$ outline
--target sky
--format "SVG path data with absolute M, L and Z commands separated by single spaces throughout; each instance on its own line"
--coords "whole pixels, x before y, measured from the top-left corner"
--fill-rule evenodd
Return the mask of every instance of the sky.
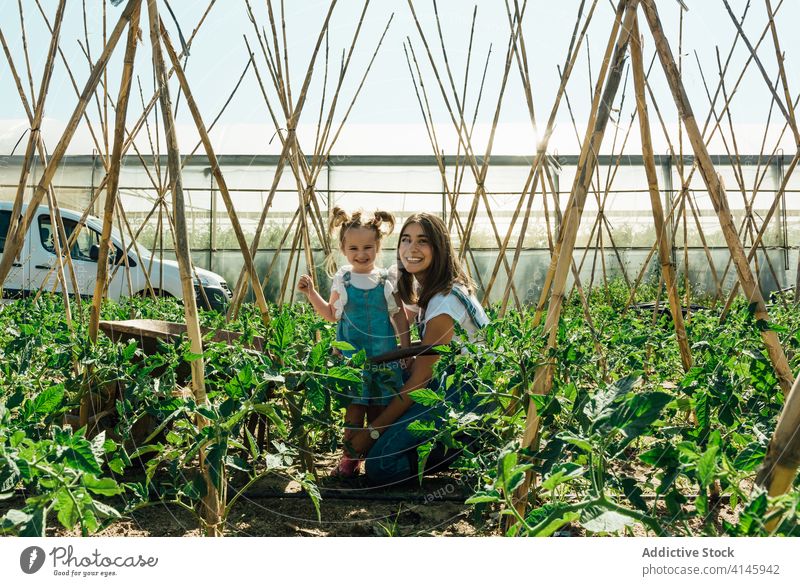
M 430 106 L 440 150 L 453 154 L 459 141 L 407 0 L 372 0 L 368 5 L 333 118 L 335 129 L 347 110 L 390 17 L 391 23 L 332 153 L 337 154 L 432 154 L 432 150 L 405 54 L 412 46 Z M 468 120 L 473 117 L 487 55 L 491 47 L 473 138 L 475 153 L 486 153 L 505 67 L 510 28 L 504 0 L 455 1 L 441 0 L 436 4 L 454 85 L 462 93 L 474 9 L 476 16 L 465 102 Z M 249 61 L 245 37 L 255 52 L 255 62 L 282 128 L 286 127 L 245 0 L 217 0 L 194 40 L 186 67 L 189 84 L 207 125 L 217 115 Z M 553 106 L 559 80 L 557 66 L 563 66 L 581 0 L 528 0 L 522 24 L 536 120 L 540 134 Z M 724 65 L 737 31 L 722 0 L 684 0 L 689 10 L 683 13 L 681 54 L 684 84 L 701 127 L 710 109 L 703 78 L 713 96 L 719 79 L 717 49 Z M 610 0 L 598 0 L 588 33 L 558 112 L 549 151 L 560 154 L 577 154 L 590 109 L 592 86 L 604 54 L 614 16 Z M 252 66 L 211 134 L 217 154 L 278 154 L 281 147 Z M 343 53 L 349 49 L 365 2 L 359 0 L 339 0 L 332 12 L 327 40 L 323 40 L 297 130 L 305 152 L 312 152 L 321 105 L 326 117 Z M 759 70 L 752 63 L 731 100 L 731 115 L 739 153 L 773 151 L 785 121 L 776 106 L 770 115 L 771 95 Z M 322 23 L 330 6 L 329 0 L 285 1 L 286 44 L 293 101 L 297 100 Z M 512 61 L 500 108 L 492 152 L 496 154 L 533 155 L 539 136 L 533 128 L 516 61 Z M 90 69 L 80 44 L 87 36 L 91 55 L 95 60 L 103 47 L 103 2 L 99 0 L 68 0 L 60 45 L 81 89 Z M 0 155 L 24 152 L 25 139 L 13 150 L 29 126 L 5 56 L 0 57 Z M 59 56 L 45 104 L 43 132 L 48 149 L 53 149 L 78 100 Z M 776 20 L 790 90 L 795 99 L 800 88 L 800 42 L 791 25 L 800 21 L 800 1 L 771 0 Z M 21 0 L 33 87 L 38 91 L 50 36 L 35 0 Z M 142 11 L 143 36 L 136 52 L 134 88 L 127 123 L 131 127 L 142 112 L 139 83 L 146 103 L 154 92 L 147 10 Z M 0 26 L 30 99 L 18 0 L 0 0 Z M 413 6 L 450 102 L 454 101 L 441 50 L 432 1 L 413 0 Z M 630 125 L 634 105 L 632 75 L 624 75 L 625 96 L 620 91 L 603 150 L 617 153 Z M 755 44 L 768 23 L 765 1 L 727 0 L 738 19 L 749 4 L 743 30 Z M 657 61 L 649 78 L 663 118 L 677 149 L 677 113 Z M 190 36 L 207 5 L 206 0 L 168 0 L 185 39 Z M 681 10 L 678 0 L 658 0 L 657 5 L 674 53 L 677 57 Z M 177 122 L 181 151 L 191 151 L 198 138 L 184 98 L 179 98 Z M 731 93 L 749 53 L 740 38 L 725 76 L 726 91 Z M 772 36 L 768 33 L 757 53 L 769 77 L 775 81 L 778 70 Z M 108 69 L 109 95 L 116 101 L 125 39 L 124 34 Z M 95 146 L 83 122 L 67 153 L 90 154 Z M 258 30 L 270 30 L 265 1 L 250 0 Z M 668 146 L 651 103 L 651 116 L 656 152 L 667 152 Z M 162 0 L 158 4 L 173 43 L 179 45 L 177 27 Z M 640 10 L 646 64 L 653 58 L 653 41 Z M 626 145 L 626 153 L 640 153 L 638 125 L 634 124 Z M 107 4 L 105 10 L 109 33 L 123 9 Z M 87 112 L 98 133 L 100 128 L 97 103 L 92 101 Z M 50 20 L 56 13 L 57 0 L 39 0 Z M 726 152 L 719 133 L 709 149 L 717 154 Z M 779 145 L 791 153 L 795 144 L 787 131 Z M 151 151 L 145 131 L 136 139 L 141 151 Z M 732 134 L 725 118 L 722 131 L 732 149 Z M 272 1 L 280 24 L 280 0 Z M 322 103 L 327 47 L 327 85 Z M 173 102 L 178 96 L 174 80 L 171 86 Z M 593 3 L 585 0 L 584 15 Z

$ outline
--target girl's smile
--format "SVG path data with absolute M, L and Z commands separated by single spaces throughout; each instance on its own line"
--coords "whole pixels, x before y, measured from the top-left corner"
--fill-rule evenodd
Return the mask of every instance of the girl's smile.
M 433 259 L 431 246 L 422 226 L 417 223 L 412 223 L 408 225 L 400 236 L 399 247 L 399 256 L 405 270 L 413 275 L 419 280 L 421 279 L 430 267 Z
M 378 248 L 378 244 L 374 230 L 370 228 L 359 227 L 348 229 L 345 235 L 343 248 L 342 251 L 355 273 L 370 273 L 374 269 Z

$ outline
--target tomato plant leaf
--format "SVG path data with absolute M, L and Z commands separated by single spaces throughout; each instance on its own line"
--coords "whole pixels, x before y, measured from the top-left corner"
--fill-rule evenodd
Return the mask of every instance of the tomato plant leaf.
M 72 529 L 79 519 L 79 508 L 73 499 L 68 489 L 62 488 L 55 494 L 55 499 L 54 508 L 58 513 L 57 517 L 62 526 L 68 529 Z
M 32 414 L 45 415 L 53 412 L 60 406 L 65 394 L 64 384 L 60 383 L 47 389 L 40 393 L 33 399 L 32 406 Z
M 99 476 L 102 474 L 102 470 L 95 456 L 90 443 L 84 438 L 80 436 L 73 436 L 71 443 L 62 454 L 59 460 L 64 461 L 69 467 L 79 471 Z
M 718 446 L 711 446 L 700 457 L 696 464 L 697 476 L 698 481 L 702 489 L 704 489 L 710 485 L 713 481 L 717 466 L 717 462 Z
M 432 407 L 444 402 L 444 394 L 427 388 L 422 389 L 419 389 L 409 392 L 409 396 L 414 402 L 427 407 Z
M 336 340 L 330 343 L 331 347 L 335 348 L 341 351 L 351 352 L 355 351 L 355 347 L 351 344 L 345 341 Z
M 123 488 L 119 486 L 115 480 L 111 478 L 98 478 L 90 474 L 83 475 L 82 482 L 83 486 L 90 491 L 96 494 L 106 496 L 113 496 L 124 492 Z
M 407 430 L 415 437 L 426 438 L 436 434 L 436 427 L 434 422 L 417 420 L 408 424 Z
M 600 507 L 589 507 L 582 512 L 581 517 L 581 525 L 588 531 L 595 533 L 618 533 L 622 531 L 627 527 L 635 525 L 638 521 L 628 516 L 612 510 L 606 510 Z

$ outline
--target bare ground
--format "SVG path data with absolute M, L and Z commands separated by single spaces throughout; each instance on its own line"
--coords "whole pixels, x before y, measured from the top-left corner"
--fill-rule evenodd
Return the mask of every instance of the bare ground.
M 422 485 L 417 482 L 382 490 L 369 489 L 360 478 L 343 482 L 325 477 L 335 461 L 331 458 L 321 461 L 319 486 L 322 494 L 319 520 L 313 502 L 294 481 L 276 476 L 266 478 L 254 485 L 233 507 L 224 529 L 226 536 L 463 536 L 488 535 L 496 530 L 496 520 L 489 526 L 478 526 L 470 519 L 472 507 L 465 505 L 458 473 L 446 472 L 425 478 Z M 179 506 L 156 503 L 115 522 L 95 535 L 102 536 L 123 536 L 198 537 L 204 535 L 193 513 Z M 48 536 L 80 536 L 79 527 L 70 531 L 61 527 L 53 514 L 48 520 Z M 0 516 L 6 510 L 23 506 L 21 497 L 3 501 Z M 110 503 L 123 509 L 124 502 Z

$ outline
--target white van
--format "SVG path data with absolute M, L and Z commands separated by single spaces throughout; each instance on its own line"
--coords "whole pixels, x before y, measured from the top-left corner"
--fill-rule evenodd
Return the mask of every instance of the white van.
M 124 296 L 149 294 L 143 268 L 147 269 L 152 286 L 157 294 L 179 298 L 183 297 L 177 261 L 160 260 L 150 251 L 137 242 L 139 256 L 127 237 L 124 242 L 117 230 L 113 228 L 111 238 L 114 250 L 110 251 L 110 273 L 115 273 L 108 288 L 108 297 L 117 301 Z M 3 285 L 3 299 L 25 296 L 42 288 L 60 290 L 55 268 L 56 258 L 53 237 L 55 227 L 52 223 L 49 208 L 40 205 L 26 235 L 23 247 Z M 89 216 L 70 252 L 81 297 L 92 298 L 94 291 L 102 223 L 99 218 Z M 195 289 L 199 306 L 224 311 L 232 296 L 227 284 L 221 276 L 207 270 L 196 268 Z M 0 202 L 0 255 L 4 248 L 13 206 L 12 202 Z M 71 236 L 79 222 L 82 214 L 72 210 L 59 209 L 67 237 Z M 123 248 L 129 248 L 127 263 L 130 269 L 127 276 Z M 69 292 L 74 293 L 71 278 L 66 274 Z M 27 207 L 23 205 L 23 215 Z

